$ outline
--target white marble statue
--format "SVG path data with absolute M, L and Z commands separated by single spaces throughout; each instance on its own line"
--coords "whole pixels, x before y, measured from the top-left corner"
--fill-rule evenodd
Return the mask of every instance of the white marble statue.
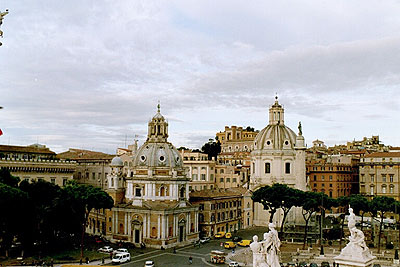
M 268 267 L 280 267 L 279 258 L 278 252 L 280 251 L 280 247 L 281 243 L 278 237 L 278 233 L 275 229 L 275 224 L 270 222 L 268 226 L 270 231 L 269 232 L 264 234 L 263 248 L 266 254 L 266 260 Z
M 253 241 L 250 245 L 250 249 L 252 250 L 253 256 L 253 267 L 268 267 L 265 261 L 265 255 L 263 252 L 263 247 L 261 242 L 258 242 L 258 236 L 256 235 L 253 236 Z
M 355 215 L 352 208 L 349 206 L 348 227 L 350 231 L 349 242 L 342 250 L 339 256 L 335 257 L 335 261 L 341 265 L 339 266 L 360 266 L 360 267 L 373 265 L 372 264 L 376 257 L 371 254 L 365 242 L 365 238 L 364 233 L 360 230 L 356 228 L 356 224 Z

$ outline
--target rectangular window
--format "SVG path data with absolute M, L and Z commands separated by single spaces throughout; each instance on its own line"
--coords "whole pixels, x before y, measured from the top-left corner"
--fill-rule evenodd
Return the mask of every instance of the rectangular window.
M 220 182 L 224 182 L 224 178 L 220 178 Z
M 206 174 L 201 174 L 201 180 L 204 180 L 202 181 L 206 180 Z
M 265 173 L 270 173 L 270 163 L 265 163 Z
M 318 184 L 314 183 L 314 187 L 317 187 L 317 185 Z
M 210 181 L 213 182 L 214 182 L 214 174 L 210 174 Z
M 230 183 L 228 182 L 230 182 L 230 178 L 226 178 L 226 182 Z
M 391 174 L 389 175 L 390 179 L 390 182 L 393 182 L 393 174 Z
M 321 175 L 321 180 L 324 180 L 324 175 Z
M 329 187 L 332 187 L 332 184 L 329 184 Z
M 290 168 L 290 163 L 286 162 L 288 163 L 285 163 L 285 172 L 286 174 L 290 174 L 290 170 L 291 166 Z
M 63 178 L 63 186 L 66 186 L 68 178 L 67 180 L 67 178 Z
M 141 197 L 141 188 L 135 188 L 135 194 L 137 197 Z
M 374 174 L 371 174 L 370 176 L 371 182 L 374 182 Z
M 95 180 L 95 173 L 93 171 L 92 175 L 92 179 Z
M 56 179 L 55 178 L 51 178 L 51 183 L 55 184 L 56 183 Z
M 332 175 L 329 175 L 329 180 L 332 181 L 333 179 Z
M 237 178 L 233 178 L 232 181 L 234 183 L 238 182 L 237 181 Z
M 315 174 L 313 178 L 314 180 L 315 182 L 317 180 L 317 176 Z
M 197 174 L 192 174 L 192 178 L 193 180 L 197 180 Z
M 221 168 L 220 173 L 224 173 L 224 169 L 222 169 Z
M 384 174 L 382 174 L 382 182 L 386 182 L 386 175 Z
M 321 186 L 324 187 L 324 183 L 323 182 Z

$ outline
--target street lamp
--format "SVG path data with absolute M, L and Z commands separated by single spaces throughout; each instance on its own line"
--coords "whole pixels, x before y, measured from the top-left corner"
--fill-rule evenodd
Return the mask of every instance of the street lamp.
M 321 245 L 320 251 L 320 255 L 324 255 L 323 240 L 323 200 L 324 194 L 322 191 L 321 200 L 321 208 L 320 225 L 320 247 Z

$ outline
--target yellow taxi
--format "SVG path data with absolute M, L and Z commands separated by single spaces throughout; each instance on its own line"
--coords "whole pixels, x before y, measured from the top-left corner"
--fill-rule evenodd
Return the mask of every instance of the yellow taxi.
M 236 244 L 240 245 L 238 246 L 246 247 L 250 245 L 251 241 L 252 240 L 242 240 Z
M 236 246 L 236 244 L 235 243 L 231 241 L 226 241 L 228 242 L 224 242 L 224 248 L 229 249 L 237 247 Z
M 216 233 L 214 237 L 218 239 L 226 237 L 225 236 L 225 232 L 218 232 L 217 235 Z
M 225 235 L 225 238 L 229 239 L 232 238 L 232 234 L 229 232 L 228 231 Z

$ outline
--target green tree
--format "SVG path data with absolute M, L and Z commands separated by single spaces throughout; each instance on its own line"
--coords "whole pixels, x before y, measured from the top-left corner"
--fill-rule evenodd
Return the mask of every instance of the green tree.
M 5 215 L 0 217 L 0 246 L 5 252 L 6 256 L 8 256 L 8 251 L 14 238 L 15 237 L 19 237 L 23 228 L 25 220 L 25 205 L 27 202 L 27 195 L 22 191 L 18 188 L 18 184 L 19 178 L 12 176 L 8 170 L 3 167 L 0 171 L 0 214 Z
M 217 159 L 218 154 L 221 152 L 221 145 L 220 141 L 219 141 L 216 136 L 215 142 L 213 139 L 209 139 L 209 141 L 202 146 L 202 152 L 207 154 L 208 156 L 208 160 L 212 160 L 212 158 L 215 158 L 216 161 Z
M 382 196 L 376 196 L 378 197 L 374 197 L 370 203 L 370 210 L 373 215 L 380 218 L 379 232 L 378 237 L 378 253 L 380 252 L 380 248 L 382 229 L 384 216 L 386 212 L 393 211 L 394 209 L 395 199 L 390 197 Z
M 82 184 L 78 184 L 74 181 L 70 181 L 65 187 L 66 196 L 70 202 L 74 210 L 81 225 L 81 256 L 83 259 L 84 238 L 90 212 L 94 209 L 110 209 L 113 207 L 114 203 L 113 199 L 105 192 L 99 188 L 94 187 L 90 185 Z
M 348 210 L 349 198 L 348 196 L 342 196 L 338 198 L 337 199 L 337 204 L 339 207 L 343 207 L 344 213 L 342 213 L 339 217 L 341 220 L 341 224 L 339 236 L 340 240 L 339 243 L 340 250 L 342 247 L 342 242 L 344 230 L 345 218 L 345 214 L 347 211 Z
M 298 195 L 296 190 L 288 187 L 287 185 L 277 183 L 270 186 L 266 186 L 262 187 L 257 190 L 252 194 L 252 198 L 254 202 L 258 202 L 262 204 L 264 209 L 269 211 L 270 215 L 269 222 L 273 222 L 273 217 L 277 210 L 277 209 L 282 208 L 284 215 L 281 226 L 281 235 L 283 232 L 283 225 L 290 210 L 290 209 L 298 203 Z
M 308 192 L 304 192 L 300 193 L 299 204 L 302 208 L 302 214 L 305 221 L 305 230 L 303 244 L 303 249 L 305 249 L 306 242 L 308 233 L 308 225 L 309 221 L 314 213 L 319 210 L 320 206 L 320 194 L 319 194 L 315 192 L 307 191 Z

